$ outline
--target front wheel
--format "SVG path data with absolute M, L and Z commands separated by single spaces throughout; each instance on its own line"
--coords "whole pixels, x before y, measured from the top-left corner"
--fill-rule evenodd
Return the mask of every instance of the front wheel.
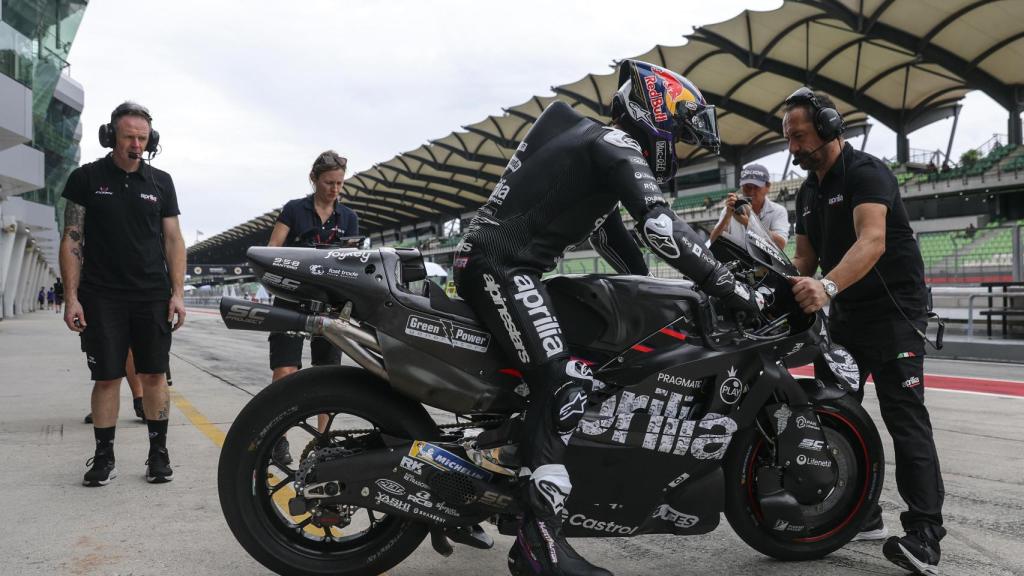
M 826 401 L 814 408 L 837 466 L 837 483 L 820 503 L 801 507 L 810 530 L 799 535 L 776 532 L 767 522 L 761 512 L 757 497 L 756 472 L 760 466 L 775 464 L 770 444 L 776 439 L 766 436 L 757 425 L 738 434 L 726 458 L 725 466 L 726 486 L 726 517 L 737 534 L 749 545 L 763 554 L 783 560 L 809 560 L 823 557 L 843 546 L 855 536 L 878 501 L 884 477 L 884 454 L 877 428 L 862 406 L 853 397 L 846 396 Z
M 429 530 L 425 524 L 353 506 L 313 504 L 309 511 L 296 517 L 289 512 L 288 502 L 294 495 L 293 485 L 310 451 L 331 448 L 339 459 L 351 454 L 384 448 L 381 434 L 405 438 L 436 439 L 438 430 L 421 405 L 391 392 L 386 383 L 358 368 L 332 366 L 307 368 L 277 381 L 256 395 L 237 416 L 226 437 L 218 467 L 218 490 L 223 514 L 233 534 L 250 555 L 275 573 L 291 576 L 341 575 L 346 576 L 377 575 L 395 566 L 415 550 Z

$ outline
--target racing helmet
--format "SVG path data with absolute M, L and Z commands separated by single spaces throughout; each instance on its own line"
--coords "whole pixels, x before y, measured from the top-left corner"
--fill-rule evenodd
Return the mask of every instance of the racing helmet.
M 632 137 L 638 141 L 646 154 L 650 166 L 659 184 L 671 182 L 678 166 L 673 143 L 678 142 L 703 147 L 718 155 L 720 144 L 714 106 L 708 104 L 697 87 L 683 76 L 672 71 L 646 62 L 635 60 L 624 60 L 619 67 L 619 88 L 612 100 L 612 118 Z

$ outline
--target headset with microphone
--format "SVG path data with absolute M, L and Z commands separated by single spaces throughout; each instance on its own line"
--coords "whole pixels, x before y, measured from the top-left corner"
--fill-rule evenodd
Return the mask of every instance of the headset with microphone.
M 788 97 L 783 104 L 787 106 L 802 104 L 807 104 L 812 107 L 811 114 L 812 123 L 818 136 L 823 140 L 822 144 L 809 153 L 800 155 L 794 158 L 792 162 L 794 166 L 798 166 L 801 159 L 811 156 L 831 142 L 839 138 L 846 129 L 846 124 L 840 113 L 834 107 L 823 105 L 813 91 L 807 87 L 801 87 Z
M 124 102 L 115 108 L 111 115 L 110 122 L 100 126 L 98 135 L 101 146 L 107 148 L 114 148 L 116 144 L 116 124 L 119 119 L 127 115 L 137 115 L 146 119 L 150 127 L 150 131 L 145 150 L 151 157 L 156 154 L 159 144 L 160 136 L 158 131 L 152 128 L 152 117 L 147 108 L 133 102 Z M 141 155 L 136 153 L 128 153 L 129 157 L 133 159 L 141 159 Z
M 846 128 L 846 124 L 841 115 L 834 107 L 824 105 L 809 87 L 801 87 L 788 97 L 784 103 L 787 107 L 800 104 L 806 104 L 810 106 L 812 123 L 818 135 L 824 142 L 809 153 L 801 154 L 793 159 L 792 164 L 797 167 L 801 159 L 811 156 L 842 135 Z M 925 318 L 937 320 L 938 326 L 936 337 L 934 342 L 927 337 L 924 330 L 919 329 L 911 320 L 899 304 L 890 290 L 884 278 L 875 265 L 872 270 L 879 280 L 891 302 L 909 326 L 927 343 L 937 350 L 943 348 L 943 338 L 945 325 L 943 319 L 931 309 L 929 292 L 929 300 Z M 841 154 L 843 169 L 843 178 L 844 184 L 846 179 L 845 157 Z

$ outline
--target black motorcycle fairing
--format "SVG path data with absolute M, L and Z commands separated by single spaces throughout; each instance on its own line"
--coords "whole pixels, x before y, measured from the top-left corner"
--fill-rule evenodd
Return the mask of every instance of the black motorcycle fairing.
M 337 306 L 350 301 L 353 305 L 353 314 L 360 319 L 369 320 L 387 295 L 387 289 L 383 281 L 382 269 L 385 263 L 381 250 L 291 248 L 254 246 L 248 249 L 246 255 L 256 275 L 267 289 L 278 298 L 295 302 L 316 301 Z
M 547 279 L 546 284 L 563 326 L 563 333 L 573 352 L 600 364 L 611 356 L 618 354 L 664 327 L 684 319 L 678 328 L 699 337 L 701 333 L 699 309 L 708 306 L 706 296 L 692 289 L 692 282 L 661 279 L 643 276 L 565 275 Z
M 410 334 L 409 329 L 426 325 L 453 332 L 460 330 L 443 318 L 406 312 L 398 315 L 404 317 L 406 330 L 388 330 L 389 326 L 377 332 L 391 386 L 398 391 L 425 404 L 448 411 L 462 414 L 481 413 L 514 413 L 525 408 L 526 400 L 514 391 L 520 382 L 519 377 L 502 373 L 503 357 L 499 351 L 488 348 L 486 353 L 456 348 L 449 343 L 453 340 L 445 335 L 446 341 L 434 341 Z

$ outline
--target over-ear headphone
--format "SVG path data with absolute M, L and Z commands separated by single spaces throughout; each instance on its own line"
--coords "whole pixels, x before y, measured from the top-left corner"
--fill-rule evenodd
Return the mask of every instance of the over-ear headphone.
M 152 128 L 152 118 L 149 112 L 145 107 L 133 102 L 124 102 L 115 108 L 111 114 L 111 118 L 109 123 L 101 125 L 99 129 L 99 141 L 102 146 L 106 148 L 114 148 L 116 143 L 116 123 L 122 117 L 130 114 L 142 116 L 146 119 L 150 127 L 150 132 L 146 147 L 144 151 L 151 154 L 155 154 L 159 144 L 159 132 Z
M 812 90 L 806 87 L 801 87 L 784 101 L 787 106 L 800 103 L 808 103 L 812 108 L 812 122 L 817 133 L 824 142 L 828 142 L 841 136 L 845 130 L 846 126 L 841 114 L 833 107 L 823 105 Z

